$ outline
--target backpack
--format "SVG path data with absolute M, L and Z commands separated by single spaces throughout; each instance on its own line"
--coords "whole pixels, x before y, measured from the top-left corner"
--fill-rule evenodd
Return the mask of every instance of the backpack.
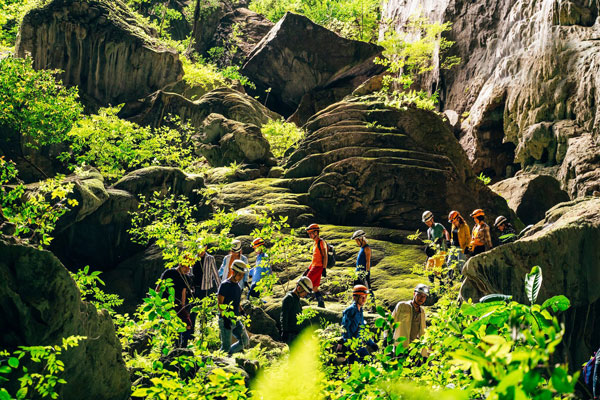
M 324 239 L 320 240 L 324 242 L 327 249 L 328 256 L 327 259 L 327 268 L 333 267 L 334 266 L 336 261 L 335 254 L 335 250 L 333 246 L 324 241 Z M 321 246 L 319 244 L 318 249 L 322 256 Z
M 593 392 L 593 377 L 595 366 L 595 357 L 596 353 L 594 353 L 592 357 L 582 368 L 582 374 L 584 382 L 588 389 L 592 392 Z

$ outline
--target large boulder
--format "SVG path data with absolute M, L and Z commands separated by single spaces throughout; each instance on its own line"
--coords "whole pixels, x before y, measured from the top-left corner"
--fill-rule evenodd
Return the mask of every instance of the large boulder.
M 149 29 L 142 25 L 121 1 L 89 0 L 54 0 L 39 8 L 32 9 L 24 17 L 16 44 L 17 54 L 21 57 L 31 53 L 35 69 L 58 69 L 65 71 L 59 75 L 66 85 L 79 87 L 79 93 L 87 104 L 93 106 L 115 105 L 147 96 L 169 83 L 179 80 L 183 75 L 183 68 L 176 52 L 162 47 Z
M 74 335 L 87 336 L 86 340 L 81 341 L 78 346 L 62 353 L 60 358 L 66 368 L 59 378 L 65 379 L 67 383 L 63 385 L 56 385 L 61 399 L 104 399 L 125 400 L 129 398 L 131 385 L 128 372 L 121 354 L 122 350 L 111 319 L 106 311 L 98 311 L 93 305 L 81 301 L 79 290 L 65 268 L 52 253 L 27 246 L 6 243 L 0 239 L 0 348 L 14 350 L 19 346 L 56 345 L 62 343 L 62 339 Z
M 263 135 L 259 127 L 251 124 L 246 124 L 228 119 L 219 114 L 210 114 L 204 121 L 200 131 L 193 138 L 199 153 L 203 155 L 211 166 L 219 167 L 226 166 L 232 163 L 254 163 L 263 164 L 273 157 L 270 151 L 270 144 Z
M 276 119 L 280 116 L 269 110 L 255 99 L 230 88 L 224 87 L 213 90 L 194 101 L 189 100 L 178 94 L 158 91 L 145 98 L 126 104 L 120 112 L 118 117 L 125 118 L 141 125 L 148 125 L 154 127 L 162 126 L 165 117 L 170 115 L 179 117 L 194 128 L 200 128 L 205 118 L 212 113 L 220 114 L 229 119 L 248 124 L 253 124 L 260 127 L 270 119 Z
M 495 293 L 511 294 L 515 300 L 522 303 L 528 303 L 524 289 L 524 278 L 534 265 L 540 266 L 543 273 L 543 280 L 538 299 L 538 303 L 556 295 L 564 295 L 570 299 L 572 307 L 566 311 L 564 321 L 567 333 L 564 342 L 569 350 L 569 360 L 571 367 L 581 365 L 600 345 L 600 336 L 594 333 L 600 329 L 600 247 L 600 198 L 584 198 L 557 205 L 547 212 L 544 220 L 536 224 L 525 237 L 511 244 L 503 245 L 481 255 L 472 258 L 464 265 L 463 272 L 466 278 L 461 289 L 461 298 L 477 301 L 484 295 Z
M 546 1 L 493 0 L 455 1 L 418 0 L 410 2 L 392 0 L 385 3 L 382 10 L 383 18 L 394 19 L 397 29 L 402 29 L 409 17 L 418 11 L 431 20 L 453 23 L 447 38 L 456 42 L 452 50 L 463 62 L 451 70 L 436 69 L 424 86 L 439 88 L 443 107 L 454 110 L 463 115 L 461 140 L 477 172 L 483 171 L 488 176 L 512 176 L 515 166 L 523 168 L 538 166 L 547 169 L 544 173 L 554 175 L 572 198 L 592 193 L 600 188 L 600 145 L 598 141 L 600 126 L 598 94 L 600 83 L 596 66 L 600 61 L 600 44 L 596 39 L 599 25 L 597 2 L 584 0 Z
M 533 224 L 544 218 L 546 211 L 559 203 L 570 200 L 568 194 L 560 188 L 560 184 L 556 179 L 551 176 L 546 175 L 524 174 L 518 174 L 517 176 L 499 182 L 491 186 L 491 189 L 506 199 L 509 206 L 526 225 Z
M 454 208 L 466 216 L 475 208 L 483 208 L 488 216 L 492 218 L 499 214 L 513 215 L 502 198 L 494 193 L 476 178 L 467 158 L 448 125 L 435 113 L 415 108 L 401 110 L 387 107 L 379 101 L 363 97 L 348 99 L 330 106 L 317 114 L 305 125 L 308 134 L 288 160 L 286 178 L 309 180 L 308 204 L 324 218 L 338 224 L 375 224 L 393 228 L 422 229 L 421 214 L 427 208 L 439 216 L 438 222 Z
M 373 63 L 373 59 L 381 53 L 382 49 L 378 46 L 364 42 L 346 39 L 314 23 L 304 16 L 291 13 L 287 13 L 256 46 L 241 70 L 257 87 L 252 93 L 260 96 L 270 108 L 286 116 L 292 114 L 305 94 L 317 89 L 329 89 L 339 85 L 346 86 L 348 82 L 353 82 L 341 96 L 347 95 L 368 77 L 381 72 L 382 67 Z M 340 96 L 332 101 L 341 100 Z
M 207 2 L 195 0 L 196 6 L 195 11 L 198 13 L 194 15 L 195 23 L 195 31 L 192 32 L 193 48 L 198 54 L 203 54 L 210 49 L 213 39 L 223 17 L 233 11 L 238 7 L 247 7 L 248 0 L 219 0 Z

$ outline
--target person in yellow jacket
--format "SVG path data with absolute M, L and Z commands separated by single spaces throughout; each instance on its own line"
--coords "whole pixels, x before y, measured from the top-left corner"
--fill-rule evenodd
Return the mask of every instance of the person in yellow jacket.
M 458 247 L 464 252 L 470 242 L 471 237 L 471 233 L 469 227 L 464 219 L 458 211 L 453 210 L 449 214 L 448 221 L 451 225 L 451 234 L 450 236 L 451 246 Z
M 475 227 L 473 228 L 471 241 L 468 247 L 468 253 L 472 255 L 476 255 L 489 250 L 493 247 L 492 243 L 490 230 L 489 226 L 485 222 L 485 212 L 481 209 L 476 209 L 471 213 L 471 217 L 473 217 L 475 222 Z
M 398 302 L 392 314 L 392 316 L 395 322 L 398 322 L 398 325 L 394 332 L 393 337 L 395 342 L 401 337 L 406 338 L 397 344 L 402 344 L 405 349 L 410 343 L 424 334 L 426 326 L 426 318 L 425 311 L 422 307 L 426 300 L 429 294 L 429 287 L 421 283 L 415 287 L 413 299 L 409 301 Z M 424 349 L 421 354 L 426 357 L 428 352 Z

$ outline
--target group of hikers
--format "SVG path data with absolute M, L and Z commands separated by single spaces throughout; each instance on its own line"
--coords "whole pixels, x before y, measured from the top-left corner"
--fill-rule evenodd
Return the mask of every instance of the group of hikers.
M 248 347 L 249 338 L 240 316 L 244 313 L 241 304 L 243 290 L 248 287 L 246 298 L 261 297 L 257 286 L 264 277 L 272 273 L 264 239 L 259 237 L 253 240 L 252 247 L 256 255 L 255 266 L 250 269 L 248 259 L 242 252 L 242 243 L 237 239 L 232 240 L 230 251 L 224 258 L 218 271 L 214 256 L 208 254 L 205 246 L 198 243 L 198 254 L 186 253 L 182 262 L 176 267 L 164 271 L 160 280 L 171 279 L 174 289 L 176 309 L 187 330 L 180 335 L 179 346 L 186 347 L 194 332 L 196 313 L 191 312 L 190 303 L 192 298 L 201 299 L 216 293 L 218 306 L 218 324 L 220 332 L 221 350 L 231 355 Z M 313 241 L 311 262 L 304 274 L 295 282 L 294 289 L 287 293 L 282 301 L 280 317 L 281 340 L 289 344 L 298 336 L 302 328 L 298 323 L 298 317 L 302 312 L 301 299 L 309 296 L 315 299 L 319 307 L 325 307 L 323 295 L 320 290 L 321 278 L 326 276 L 327 268 L 335 261 L 332 257 L 333 247 L 325 242 L 320 235 L 321 230 L 318 224 L 311 224 L 306 229 L 306 233 Z M 492 245 L 490 229 L 486 223 L 484 210 L 478 209 L 470 213 L 475 222 L 472 234 L 464 218 L 456 211 L 451 211 L 447 220 L 451 225 L 450 233 L 443 225 L 434 221 L 433 213 L 425 211 L 422 216 L 422 222 L 428 226 L 427 235 L 429 242 L 426 251 L 429 260 L 449 249 L 447 263 L 453 257 L 460 260 L 490 249 Z M 356 260 L 356 277 L 352 291 L 352 304 L 343 312 L 342 323 L 344 334 L 339 346 L 345 348 L 344 344 L 353 339 L 361 338 L 361 331 L 365 325 L 364 306 L 368 295 L 374 295 L 371 283 L 371 250 L 364 230 L 356 230 L 351 237 L 359 248 Z M 403 336 L 405 348 L 412 341 L 422 336 L 425 330 L 426 320 L 423 307 L 429 295 L 429 287 L 422 283 L 415 286 L 412 300 L 399 302 L 394 309 L 392 315 L 395 322 L 394 343 Z M 347 358 L 348 362 L 361 361 L 372 351 L 378 348 L 372 340 L 367 340 Z M 514 229 L 504 216 L 499 216 L 493 226 L 500 231 L 504 242 L 515 239 Z M 232 336 L 238 341 L 232 344 Z

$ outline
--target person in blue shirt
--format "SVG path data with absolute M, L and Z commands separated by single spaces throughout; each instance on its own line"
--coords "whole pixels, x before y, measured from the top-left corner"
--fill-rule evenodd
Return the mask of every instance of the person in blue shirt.
M 242 261 L 246 264 L 248 264 L 248 260 L 246 256 L 242 254 L 242 245 L 241 241 L 237 240 L 233 240 L 231 246 L 229 254 L 225 256 L 222 263 L 218 273 L 221 278 L 221 282 L 225 281 L 233 275 L 232 266 L 234 261 L 238 259 Z M 238 283 L 242 291 L 247 284 L 248 278 L 248 273 L 247 271 L 243 278 Z
M 356 268 L 357 278 L 354 285 L 363 284 L 368 287 L 371 293 L 373 292 L 371 285 L 371 278 L 370 274 L 371 266 L 371 249 L 366 239 L 366 233 L 362 230 L 357 230 L 352 234 L 352 239 L 355 240 L 360 249 L 357 255 L 356 264 Z
M 247 298 L 250 299 L 250 297 L 260 297 L 260 293 L 256 289 L 257 284 L 263 277 L 272 273 L 271 269 L 268 262 L 268 256 L 265 252 L 265 241 L 261 238 L 256 238 L 252 243 L 253 249 L 257 254 L 255 267 L 249 271 L 249 277 L 252 279 L 250 289 Z
M 367 287 L 363 285 L 356 285 L 353 289 L 353 303 L 343 311 L 342 325 L 344 329 L 343 338 L 344 343 L 346 343 L 352 339 L 359 338 L 362 330 L 364 328 L 365 324 L 363 313 L 363 307 L 366 301 L 369 291 Z M 347 359 L 348 363 L 352 363 L 356 361 L 364 362 L 366 356 L 370 354 L 370 351 L 366 348 L 369 346 L 377 351 L 378 346 L 370 339 L 362 342 L 362 346 L 356 349 Z

